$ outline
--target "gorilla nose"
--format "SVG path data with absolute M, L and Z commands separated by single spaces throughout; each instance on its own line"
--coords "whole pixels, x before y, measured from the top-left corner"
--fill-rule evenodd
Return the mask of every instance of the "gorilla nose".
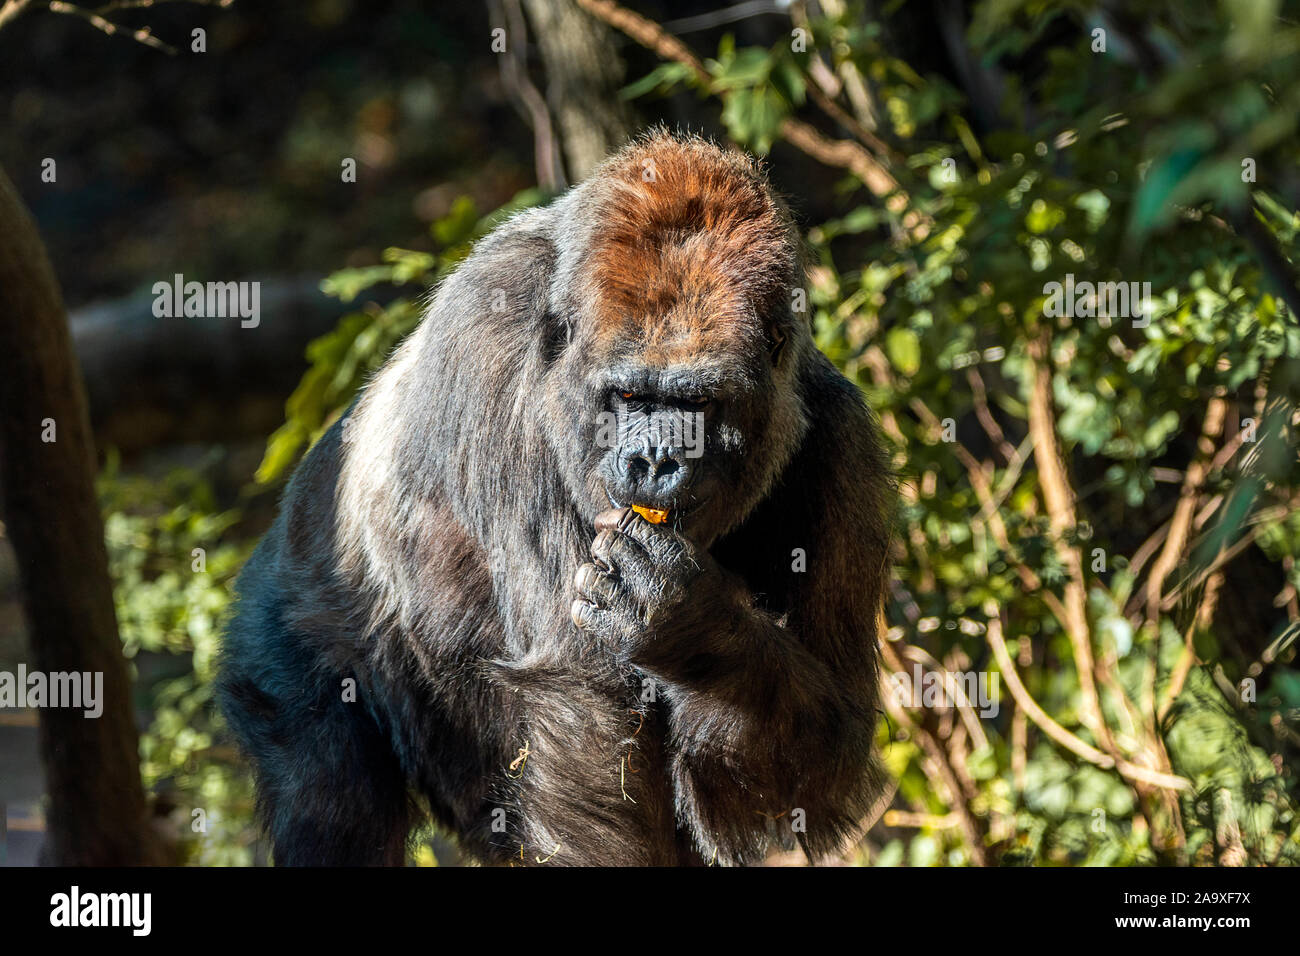
M 658 448 L 649 450 L 642 449 L 631 453 L 625 459 L 626 478 L 635 498 L 653 503 L 664 503 L 686 485 L 689 475 L 689 469 L 685 456 L 673 449 Z

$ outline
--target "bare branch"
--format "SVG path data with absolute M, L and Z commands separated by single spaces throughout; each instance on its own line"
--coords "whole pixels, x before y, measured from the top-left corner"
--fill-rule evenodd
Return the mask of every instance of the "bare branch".
M 84 20 L 97 29 L 110 36 L 124 35 L 142 44 L 172 55 L 177 53 L 176 48 L 165 43 L 153 35 L 149 27 L 134 28 L 124 27 L 110 21 L 96 13 L 62 0 L 51 0 L 48 7 L 51 12 L 76 16 Z
M 188 3 L 192 5 L 222 7 L 230 7 L 235 0 L 114 0 L 95 9 L 94 13 L 103 16 L 123 10 L 132 9 L 148 9 L 164 3 Z
M 539 184 L 552 192 L 560 192 L 567 184 L 550 114 L 544 98 L 532 82 L 528 74 L 525 57 L 527 38 L 527 27 L 519 0 L 492 0 L 490 10 L 504 19 L 508 33 L 507 48 L 500 61 L 499 68 L 503 84 L 512 95 L 517 107 L 533 131 L 535 170 Z
M 1161 551 L 1149 574 L 1146 589 L 1146 615 L 1148 626 L 1155 628 L 1159 615 L 1164 581 L 1184 554 L 1202 489 L 1213 459 L 1217 440 L 1222 431 L 1226 415 L 1226 402 L 1222 396 L 1214 396 L 1209 401 L 1198 441 L 1197 455 L 1186 471 L 1180 496 Z
M 5 0 L 3 6 L 0 6 L 0 28 L 21 14 L 24 10 L 30 6 L 32 0 Z
M 911 734 L 931 762 L 950 794 L 950 805 L 976 865 L 987 866 L 990 862 L 984 837 L 985 831 L 972 812 L 966 800 L 957 774 L 952 765 L 950 756 L 931 731 L 919 723 L 887 693 L 884 697 L 886 705 L 894 719 Z M 881 641 L 880 647 L 885 664 L 893 671 L 902 670 L 902 662 L 888 641 Z
M 1013 698 L 1029 718 L 1052 739 L 1065 748 L 1088 762 L 1104 769 L 1115 769 L 1126 778 L 1166 789 L 1179 790 L 1191 790 L 1191 783 L 1184 778 L 1143 767 L 1105 753 L 1090 745 L 1063 727 L 1047 714 L 1025 688 L 1013 663 L 1004 639 L 999 608 L 989 605 L 985 609 L 988 620 L 986 637 Z
M 1034 456 L 1057 552 L 1069 575 L 1064 590 L 1065 624 L 1071 643 L 1079 678 L 1083 705 L 1081 718 L 1105 750 L 1114 752 L 1114 744 L 1103 716 L 1095 679 L 1095 664 L 1086 610 L 1086 592 L 1080 550 L 1066 541 L 1066 534 L 1077 526 L 1073 491 L 1066 474 L 1063 456 L 1057 439 L 1052 400 L 1051 328 L 1045 328 L 1029 344 L 1027 358 L 1031 380 L 1028 412 L 1029 430 L 1034 442 Z
M 993 415 L 987 401 L 987 391 L 982 377 L 973 367 L 967 370 L 967 380 L 971 387 L 976 415 L 981 425 L 1002 456 L 1005 463 L 1012 460 L 1015 450 L 1005 436 Z

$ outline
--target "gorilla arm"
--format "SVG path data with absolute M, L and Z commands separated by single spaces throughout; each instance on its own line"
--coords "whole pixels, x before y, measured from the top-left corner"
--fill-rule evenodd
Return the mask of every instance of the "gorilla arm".
M 607 512 L 598 518 L 593 562 L 578 569 L 573 617 L 578 626 L 622 647 L 630 660 L 661 682 L 668 705 L 669 741 L 677 812 L 706 858 L 747 864 L 760 860 L 770 843 L 768 820 L 792 827 L 812 858 L 837 850 L 867 813 L 880 785 L 872 750 L 877 700 L 877 614 L 887 573 L 884 495 L 889 483 L 870 419 L 851 385 L 821 376 L 810 435 L 775 492 L 732 538 L 715 548 L 729 567 L 667 525 L 652 525 L 630 511 Z M 807 550 L 808 571 L 791 571 L 790 554 L 795 547 Z

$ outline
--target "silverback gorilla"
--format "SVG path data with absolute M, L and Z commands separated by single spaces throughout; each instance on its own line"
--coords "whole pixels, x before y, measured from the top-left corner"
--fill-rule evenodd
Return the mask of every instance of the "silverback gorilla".
M 656 131 L 611 158 L 583 185 L 496 228 L 440 287 L 421 323 L 295 471 L 275 523 L 242 573 L 219 680 L 220 704 L 255 769 L 260 807 L 278 864 L 402 864 L 410 827 L 426 811 L 481 862 L 573 865 L 748 864 L 797 841 L 813 859 L 835 851 L 860 823 L 880 789 L 872 745 L 877 707 L 877 637 L 894 489 L 872 420 L 857 390 L 816 350 L 802 300 L 797 232 L 754 163 L 702 140 Z

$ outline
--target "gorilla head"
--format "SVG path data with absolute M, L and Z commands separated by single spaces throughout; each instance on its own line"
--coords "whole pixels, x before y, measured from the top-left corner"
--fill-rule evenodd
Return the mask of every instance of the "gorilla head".
M 812 345 L 805 317 L 792 312 L 791 301 L 798 268 L 797 241 L 786 214 L 750 160 L 697 141 L 660 138 L 606 166 L 605 191 L 597 200 L 576 269 L 582 278 L 565 298 L 567 349 L 548 377 L 547 399 L 567 428 L 550 435 L 553 449 L 566 464 L 566 479 L 589 517 L 610 507 L 635 506 L 666 512 L 673 526 L 706 545 L 737 526 L 765 495 L 807 430 L 793 374 L 803 351 Z

